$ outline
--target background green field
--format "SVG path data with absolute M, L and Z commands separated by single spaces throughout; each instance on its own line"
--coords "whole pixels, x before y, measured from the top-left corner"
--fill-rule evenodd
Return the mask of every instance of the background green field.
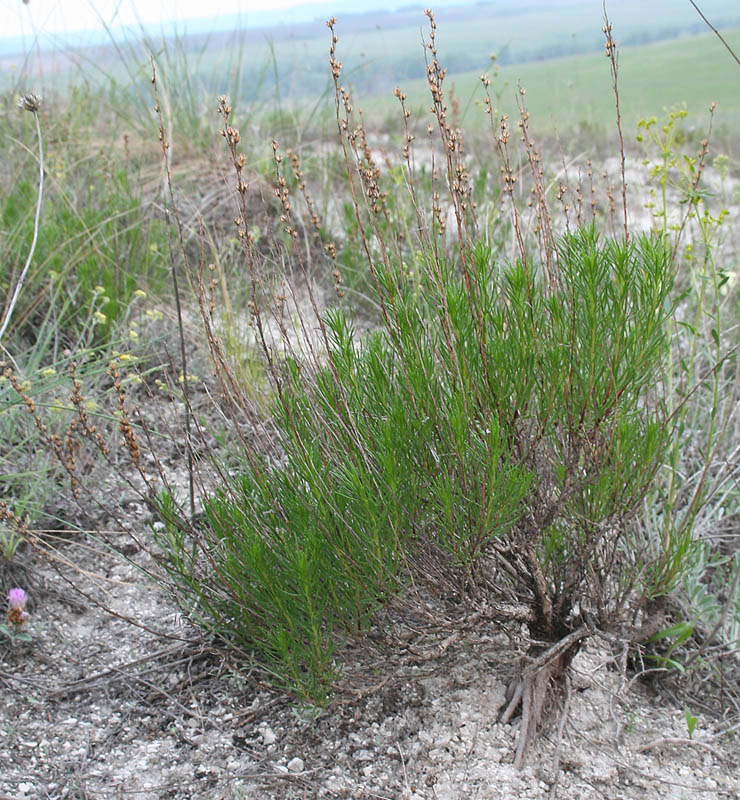
M 238 112 L 251 114 L 300 109 L 324 110 L 330 117 L 334 97 L 328 79 L 329 33 L 322 19 L 309 23 L 168 38 L 152 36 L 148 31 L 129 32 L 122 38 L 112 30 L 109 45 L 73 51 L 32 48 L 26 53 L 0 57 L 0 79 L 8 90 L 25 88 L 20 83 L 34 81 L 38 89 L 54 95 L 84 83 L 118 95 L 119 99 L 149 97 L 150 52 L 159 58 L 161 70 L 167 70 L 172 92 L 188 98 L 190 115 L 212 111 L 214 96 L 227 93 Z M 437 11 L 439 59 L 447 69 L 448 85 L 454 82 L 466 125 L 476 129 L 487 124 L 475 104 L 481 100 L 479 74 L 492 71 L 492 55 L 501 70 L 497 83 L 503 110 L 515 110 L 517 81 L 527 88 L 527 103 L 539 129 L 567 131 L 582 127 L 600 134 L 613 128 L 614 106 L 607 60 L 603 58 L 602 3 L 589 0 L 553 3 L 541 1 L 523 4 L 492 2 Z M 688 2 L 623 0 L 608 7 L 620 53 L 620 86 L 625 124 L 632 127 L 643 116 L 661 113 L 662 108 L 685 102 L 693 125 L 704 121 L 710 101 L 718 103 L 718 123 L 732 131 L 740 120 L 740 76 L 734 62 Z M 421 7 L 373 14 L 337 13 L 338 55 L 343 64 L 342 80 L 354 89 L 357 101 L 373 115 L 372 126 L 397 112 L 392 90 L 397 85 L 408 93 L 411 106 L 426 105 L 424 37 L 429 33 L 428 21 Z M 733 47 L 740 48 L 740 6 L 733 0 L 710 0 L 702 6 Z
M 712 34 L 700 34 L 667 41 L 621 48 L 619 62 L 619 80 L 621 111 L 625 126 L 633 129 L 640 118 L 657 114 L 667 107 L 686 103 L 692 125 L 706 124 L 710 102 L 717 102 L 717 122 L 730 132 L 740 125 L 740 73 L 728 54 Z M 584 125 L 598 135 L 613 130 L 615 117 L 615 104 L 608 60 L 599 52 L 502 67 L 496 85 L 501 92 L 500 101 L 501 109 L 515 114 L 518 82 L 526 89 L 526 101 L 536 129 L 566 132 Z M 450 76 L 449 83 L 454 83 L 466 127 L 479 128 L 489 123 L 479 107 L 483 97 L 479 70 Z M 420 107 L 426 104 L 427 87 L 423 78 L 400 84 L 408 95 L 410 105 Z M 368 111 L 392 113 L 397 104 L 392 97 L 364 98 L 363 103 Z M 724 32 L 725 39 L 736 48 L 740 48 L 740 27 Z

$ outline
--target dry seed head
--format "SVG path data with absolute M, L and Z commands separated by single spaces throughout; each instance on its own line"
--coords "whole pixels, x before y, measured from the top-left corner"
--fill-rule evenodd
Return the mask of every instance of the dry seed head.
M 35 114 L 39 110 L 42 99 L 41 95 L 38 95 L 32 92 L 28 92 L 21 96 L 20 96 L 17 102 L 18 108 Z

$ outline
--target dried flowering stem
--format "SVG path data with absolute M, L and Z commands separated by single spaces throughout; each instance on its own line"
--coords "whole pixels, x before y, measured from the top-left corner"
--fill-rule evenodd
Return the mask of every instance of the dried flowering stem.
M 223 120 L 223 127 L 218 132 L 226 141 L 237 178 L 237 191 L 239 195 L 239 205 L 240 213 L 234 220 L 238 233 L 239 241 L 246 258 L 250 284 L 250 299 L 247 305 L 247 309 L 257 331 L 260 345 L 278 394 L 282 393 L 282 382 L 275 365 L 271 349 L 267 343 L 262 313 L 258 302 L 259 288 L 254 259 L 254 239 L 249 229 L 248 221 L 250 216 L 247 201 L 247 193 L 249 186 L 244 176 L 246 157 L 243 152 L 239 152 L 238 147 L 241 140 L 239 129 L 230 124 L 231 106 L 226 95 L 219 95 L 218 100 L 218 111 Z
M 58 462 L 68 475 L 74 496 L 78 499 L 81 491 L 78 477 L 75 455 L 75 449 L 71 444 L 71 439 L 69 432 L 64 442 L 60 435 L 50 430 L 39 414 L 36 404 L 24 385 L 19 381 L 18 377 L 6 362 L 0 362 L 0 369 L 4 378 L 9 381 L 15 392 L 22 400 L 24 405 L 47 448 L 56 458 Z M 0 504 L 0 519 L 4 517 L 3 510 L 4 506 Z
M 177 225 L 179 246 L 188 267 L 187 258 L 183 238 L 183 227 L 174 196 L 172 185 L 170 150 L 171 144 L 167 138 L 160 102 L 154 58 L 150 55 L 152 72 L 151 79 L 155 102 L 154 108 L 159 121 L 159 139 L 162 150 L 167 192 Z M 192 518 L 195 514 L 194 466 L 191 431 L 191 409 L 186 377 L 183 383 L 183 394 L 185 410 L 185 427 L 190 511 Z M 177 314 L 180 350 L 183 376 L 187 376 L 187 366 L 185 340 L 180 293 L 170 238 L 170 251 L 171 273 Z M 165 195 L 163 199 L 167 225 L 168 239 L 170 235 L 169 213 Z M 139 467 L 137 460 L 134 466 Z
M 606 9 L 606 0 L 603 1 L 603 11 L 604 25 L 602 29 L 605 36 L 605 56 L 609 59 L 610 63 L 616 107 L 616 121 L 620 146 L 622 195 L 624 238 L 626 244 L 629 240 L 625 167 L 625 149 L 621 121 L 621 115 L 618 82 L 618 59 L 615 40 L 612 35 L 612 25 L 608 17 Z
M 335 31 L 336 17 L 331 17 L 326 23 L 331 33 L 331 41 L 329 53 L 329 62 L 335 90 L 335 117 L 344 159 L 348 184 L 362 247 L 366 257 L 369 269 L 377 290 L 383 317 L 389 331 L 395 330 L 390 322 L 388 306 L 381 290 L 368 239 L 368 232 L 361 213 L 353 172 L 352 161 L 354 160 L 357 171 L 362 178 L 362 158 L 358 149 L 358 137 L 364 136 L 364 130 L 352 130 L 351 123 L 353 107 L 349 91 L 341 84 L 342 63 L 336 56 L 338 37 Z M 383 237 L 379 242 L 384 268 L 389 269 L 388 255 Z M 370 177 L 366 171 L 365 178 Z
M 5 316 L 0 327 L 0 341 L 8 326 L 29 269 L 34 253 L 38 236 L 44 177 L 43 145 L 38 113 L 41 102 L 41 96 L 31 93 L 27 93 L 18 99 L 18 107 L 33 114 L 36 126 L 39 148 L 39 186 L 33 236 L 29 253 L 23 269 L 17 282 L 9 303 L 7 304 Z
M 538 239 L 541 249 L 541 257 L 546 269 L 549 284 L 551 288 L 556 286 L 558 282 L 557 272 L 554 259 L 554 255 L 556 250 L 550 211 L 546 200 L 545 173 L 541 157 L 535 146 L 529 131 L 529 114 L 525 102 L 526 88 L 520 85 L 518 89 L 517 104 L 520 116 L 518 124 L 521 135 L 521 141 L 526 153 L 533 181 L 532 186 L 532 200 L 536 210 L 538 223 L 537 225 Z

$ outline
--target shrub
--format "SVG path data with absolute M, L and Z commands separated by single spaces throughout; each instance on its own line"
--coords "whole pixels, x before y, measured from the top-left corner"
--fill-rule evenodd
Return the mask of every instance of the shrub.
M 341 640 L 368 627 L 372 612 L 411 580 L 435 585 L 437 571 L 446 573 L 458 587 L 459 597 L 512 594 L 531 611 L 532 637 L 554 643 L 575 629 L 589 612 L 606 628 L 625 612 L 645 564 L 628 574 L 620 570 L 627 518 L 652 481 L 671 436 L 660 388 L 669 348 L 665 324 L 671 310 L 672 259 L 662 242 L 645 238 L 631 245 L 601 240 L 593 229 L 566 236 L 558 245 L 558 284 L 550 288 L 539 272 L 520 263 L 498 265 L 489 250 L 477 246 L 464 270 L 430 256 L 421 293 L 394 267 L 378 270 L 379 302 L 386 310 L 386 327 L 360 339 L 341 311 L 333 310 L 324 317 L 329 343 L 325 367 L 313 371 L 295 360 L 287 362 L 274 410 L 275 453 L 252 457 L 237 479 L 207 500 L 197 547 L 171 523 L 164 542 L 170 574 L 208 627 L 254 657 L 277 678 L 277 683 L 302 697 L 321 702 L 335 673 L 334 653 Z M 162 516 L 172 522 L 174 515 L 165 505 Z M 657 580 L 649 592 L 664 589 Z

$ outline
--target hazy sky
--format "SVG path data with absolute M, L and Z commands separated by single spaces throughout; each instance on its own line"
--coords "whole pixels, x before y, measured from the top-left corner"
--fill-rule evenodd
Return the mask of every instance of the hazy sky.
M 214 17 L 229 14 L 240 13 L 247 17 L 252 13 L 263 11 L 273 11 L 300 5 L 316 5 L 318 0 L 211 0 L 207 2 L 200 0 L 29 0 L 28 4 L 21 0 L 0 0 L 0 37 L 31 36 L 39 33 L 58 34 L 81 30 L 100 30 L 101 18 L 112 25 L 151 24 L 163 20 Z

